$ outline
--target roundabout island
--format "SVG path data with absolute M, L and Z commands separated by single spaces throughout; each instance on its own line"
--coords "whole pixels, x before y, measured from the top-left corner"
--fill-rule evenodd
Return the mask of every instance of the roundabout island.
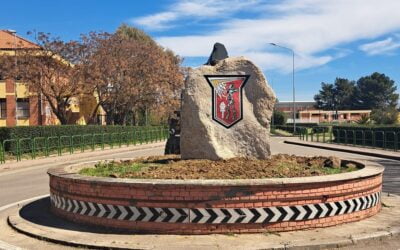
M 152 168 L 156 174 L 139 176 L 131 178 L 116 178 L 119 174 L 111 173 L 112 179 L 106 175 L 98 177 L 78 174 L 90 171 L 82 169 L 89 165 L 83 164 L 49 170 L 51 210 L 57 216 L 81 224 L 139 233 L 169 234 L 261 233 L 273 231 L 277 232 L 326 227 L 361 220 L 378 213 L 381 207 L 380 203 L 383 167 L 370 163 L 350 162 L 354 171 L 348 172 L 349 161 L 329 158 L 315 164 L 321 169 L 326 160 L 339 171 L 331 175 L 308 170 L 314 164 L 302 164 L 297 176 L 292 162 L 284 162 L 282 158 L 271 158 L 269 130 L 272 112 L 276 98 L 260 68 L 244 57 L 228 58 L 225 47 L 217 42 L 206 65 L 189 70 L 182 93 L 179 127 L 180 133 L 180 154 L 175 162 Z M 286 176 L 276 170 L 278 175 L 268 176 L 267 171 L 281 169 L 283 165 L 289 165 L 286 175 L 291 178 L 275 178 Z M 182 168 L 189 172 L 196 168 L 200 171 L 200 175 L 182 175 Z M 212 174 L 216 172 L 231 172 L 227 179 Z M 196 162 L 203 162 L 204 168 L 197 168 Z M 125 170 L 122 160 L 118 167 Z M 93 162 L 96 170 L 100 164 Z M 312 160 L 303 158 L 303 163 Z
M 216 179 L 212 180 L 200 179 L 181 180 L 173 179 L 135 179 L 85 176 L 78 172 L 89 165 L 94 166 L 95 162 L 49 169 L 50 183 L 51 211 L 58 216 L 77 223 L 142 233 L 177 234 L 249 233 L 257 233 L 271 231 L 286 231 L 333 226 L 344 223 L 362 220 L 378 213 L 381 207 L 380 199 L 382 186 L 382 175 L 384 168 L 376 163 L 367 162 L 363 163 L 354 162 L 360 169 L 350 172 L 330 175 L 288 178 L 240 179 Z M 342 163 L 349 163 L 342 159 Z

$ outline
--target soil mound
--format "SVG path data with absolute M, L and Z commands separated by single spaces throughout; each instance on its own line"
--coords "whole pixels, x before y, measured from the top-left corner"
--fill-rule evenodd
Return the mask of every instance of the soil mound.
M 126 161 L 121 161 L 105 162 L 97 164 L 94 168 L 83 169 L 80 173 L 85 175 L 114 177 L 119 178 L 174 179 L 252 179 L 273 178 L 296 177 L 317 176 L 347 172 L 358 170 L 358 166 L 341 163 L 340 159 L 333 157 L 305 157 L 290 155 L 280 154 L 278 155 L 273 155 L 270 159 L 262 160 L 246 158 L 234 158 L 226 160 L 213 161 L 211 160 L 181 160 L 179 155 L 171 155 L 142 158 Z

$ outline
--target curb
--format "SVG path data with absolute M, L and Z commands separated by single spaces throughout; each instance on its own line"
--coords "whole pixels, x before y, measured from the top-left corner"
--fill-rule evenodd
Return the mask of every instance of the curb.
M 349 246 L 355 246 L 359 244 L 365 244 L 385 240 L 392 240 L 392 238 L 400 236 L 400 226 L 394 226 L 389 229 L 352 235 L 348 238 L 343 238 L 336 240 L 325 239 L 325 242 L 319 243 L 315 243 L 305 242 L 304 244 L 300 243 L 281 242 L 257 249 L 316 249 L 337 248 Z M 41 240 L 70 247 L 79 247 L 91 249 L 114 249 L 118 250 L 125 249 L 148 249 L 146 246 L 142 247 L 135 247 L 107 246 L 99 244 L 94 244 L 82 242 L 78 242 L 73 239 L 64 239 L 61 237 L 57 237 L 57 233 L 49 234 L 44 230 L 40 229 L 31 222 L 27 221 L 20 217 L 19 212 L 14 212 L 14 214 L 9 215 L 7 218 L 7 222 L 9 226 L 19 233 Z M 392 195 L 397 199 L 400 199 L 400 196 Z M 203 246 L 209 248 L 212 246 Z M 37 230 L 37 234 L 33 232 Z
M 70 241 L 61 240 L 48 237 L 32 233 L 22 229 L 16 226 L 17 225 L 16 223 L 11 221 L 11 216 L 7 216 L 7 224 L 13 229 L 17 232 L 28 236 L 36 239 L 46 241 L 48 242 L 66 246 L 83 248 L 92 249 L 104 249 L 127 250 L 125 249 L 134 250 L 143 250 L 139 248 L 130 248 L 110 247 L 102 246 L 90 244 L 86 244 L 78 243 Z
M 313 244 L 293 245 L 282 243 L 284 244 L 277 245 L 267 248 L 261 248 L 264 250 L 275 250 L 280 249 L 284 250 L 289 249 L 317 249 L 334 248 L 338 248 L 348 246 L 352 246 L 356 245 L 361 242 L 370 242 L 375 241 L 386 240 L 389 238 L 395 237 L 400 235 L 400 227 L 395 227 L 388 231 L 379 231 L 372 233 L 353 236 L 351 238 L 342 240 L 335 241 L 319 244 Z M 101 246 L 92 244 L 88 244 L 80 243 L 58 239 L 48 237 L 41 235 L 35 234 L 23 229 L 18 227 L 16 223 L 12 221 L 12 217 L 8 215 L 7 221 L 8 225 L 18 232 L 31 237 L 49 242 L 66 246 L 87 248 L 90 249 L 105 249 L 120 250 L 125 249 L 134 250 L 147 249 L 145 248 L 116 247 L 108 246 Z
M 294 141 L 285 140 L 284 143 L 289 144 L 301 146 L 316 148 L 330 150 L 348 153 L 358 154 L 363 155 L 387 159 L 400 161 L 400 157 L 386 154 L 371 152 L 345 148 L 340 148 L 329 146 L 322 145 L 313 143 L 314 144 Z

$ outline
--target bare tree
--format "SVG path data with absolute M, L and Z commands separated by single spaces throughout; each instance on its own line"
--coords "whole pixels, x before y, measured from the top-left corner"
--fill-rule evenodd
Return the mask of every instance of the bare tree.
M 57 38 L 52 38 L 49 34 L 39 33 L 37 37 L 37 42 L 41 49 L 37 50 L 17 50 L 18 67 L 15 67 L 15 58 L 3 58 L 1 64 L 2 71 L 9 72 L 11 76 L 19 75 L 32 91 L 43 95 L 54 113 L 63 125 L 67 123 L 71 98 L 87 95 L 95 96 L 98 102 L 92 109 L 88 123 L 95 123 L 99 108 L 102 107 L 107 114 L 108 124 L 125 124 L 129 123 L 137 124 L 139 115 L 155 109 L 158 116 L 166 117 L 178 106 L 180 93 L 183 83 L 183 76 L 180 65 L 182 60 L 171 51 L 163 48 L 142 31 L 123 24 L 114 34 L 93 32 L 86 35 L 82 35 L 80 41 L 73 41 L 65 42 Z
M 94 120 L 98 109 L 101 105 L 106 112 L 110 124 L 127 124 L 128 120 L 132 120 L 136 124 L 138 113 L 156 108 L 158 113 L 163 115 L 174 106 L 176 107 L 179 102 L 177 97 L 182 86 L 183 80 L 183 76 L 180 70 L 180 66 L 181 60 L 172 51 L 166 50 L 159 46 L 149 37 L 139 30 L 126 26 L 121 26 L 115 34 L 99 33 L 91 33 L 81 39 L 85 45 L 87 57 L 83 61 L 86 82 L 91 86 L 96 93 L 99 101 L 97 106 L 92 113 L 92 120 Z
M 75 41 L 65 42 L 57 38 L 51 38 L 49 34 L 39 33 L 37 37 L 37 43 L 41 49 L 26 49 L 20 48 L 16 50 L 16 57 L 1 57 L 1 64 L 6 76 L 11 78 L 17 75 L 22 81 L 28 85 L 30 92 L 39 93 L 44 96 L 52 111 L 57 117 L 61 124 L 67 124 L 68 120 L 68 108 L 70 104 L 71 98 L 78 96 L 84 92 L 85 87 L 82 81 L 81 71 L 81 67 L 74 64 L 79 62 L 82 55 L 82 45 Z

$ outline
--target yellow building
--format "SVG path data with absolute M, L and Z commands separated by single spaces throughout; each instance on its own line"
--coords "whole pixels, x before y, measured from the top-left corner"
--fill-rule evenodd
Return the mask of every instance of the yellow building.
M 40 93 L 36 93 L 29 91 L 27 84 L 14 79 L 5 79 L 0 72 L 0 126 L 8 126 L 47 125 L 56 125 L 60 123 L 52 111 L 46 100 Z M 98 101 L 94 95 L 90 96 L 78 96 L 71 99 L 69 110 L 68 124 L 87 124 L 91 113 Z M 23 49 L 40 49 L 40 47 L 34 43 L 16 35 L 14 31 L 0 30 L 0 56 L 5 55 L 12 56 L 16 54 L 16 50 Z M 105 124 L 105 111 L 100 107 L 97 113 L 98 120 L 97 123 L 101 124 Z

